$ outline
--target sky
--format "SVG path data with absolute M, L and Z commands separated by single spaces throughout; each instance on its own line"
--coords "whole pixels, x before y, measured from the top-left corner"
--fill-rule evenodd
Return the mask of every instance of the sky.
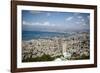
M 74 31 L 89 30 L 90 24 L 90 15 L 89 13 L 85 13 L 69 12 L 62 12 L 46 11 L 42 11 L 26 10 L 22 10 L 22 30 L 25 31 L 41 31 L 56 32 L 61 32 Z

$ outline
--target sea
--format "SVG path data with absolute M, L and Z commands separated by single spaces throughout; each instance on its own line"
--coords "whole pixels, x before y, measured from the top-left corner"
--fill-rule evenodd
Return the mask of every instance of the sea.
M 67 37 L 71 34 L 65 33 L 54 32 L 50 32 L 38 31 L 22 31 L 22 40 L 29 40 L 34 39 L 38 39 L 43 38 L 41 39 L 46 39 L 54 37 Z

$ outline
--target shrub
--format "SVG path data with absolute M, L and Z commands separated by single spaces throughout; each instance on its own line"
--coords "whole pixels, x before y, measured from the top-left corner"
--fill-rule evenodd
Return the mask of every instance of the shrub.
M 46 61 L 52 61 L 56 58 L 54 57 L 50 57 L 52 56 L 44 54 L 40 57 L 31 58 L 23 59 L 22 62 L 33 62 Z

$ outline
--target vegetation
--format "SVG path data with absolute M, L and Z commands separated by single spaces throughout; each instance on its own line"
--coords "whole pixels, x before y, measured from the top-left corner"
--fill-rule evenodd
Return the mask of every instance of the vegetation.
M 89 56 L 88 56 L 84 54 L 81 56 L 73 56 L 72 55 L 71 60 L 80 60 L 89 59 L 91 57 Z
M 33 62 L 46 61 L 52 61 L 56 58 L 54 57 L 50 57 L 52 56 L 44 54 L 40 57 L 31 58 L 23 59 L 22 62 Z
M 79 59 L 89 59 L 90 57 L 91 56 L 87 56 L 83 54 Z

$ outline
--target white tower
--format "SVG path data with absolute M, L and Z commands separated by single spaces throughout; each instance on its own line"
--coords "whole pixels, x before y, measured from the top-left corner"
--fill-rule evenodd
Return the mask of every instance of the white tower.
M 66 57 L 66 48 L 67 44 L 66 43 L 62 43 L 62 48 L 63 56 Z

